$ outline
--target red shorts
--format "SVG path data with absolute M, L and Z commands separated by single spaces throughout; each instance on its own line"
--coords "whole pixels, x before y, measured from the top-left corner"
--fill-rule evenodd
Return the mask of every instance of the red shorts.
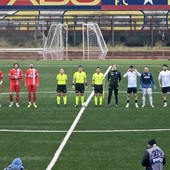
M 27 90 L 30 94 L 31 92 L 35 93 L 36 91 L 36 87 L 38 86 L 30 84 L 27 86 Z
M 10 92 L 15 92 L 13 91 L 17 92 L 20 92 L 20 84 L 10 84 Z

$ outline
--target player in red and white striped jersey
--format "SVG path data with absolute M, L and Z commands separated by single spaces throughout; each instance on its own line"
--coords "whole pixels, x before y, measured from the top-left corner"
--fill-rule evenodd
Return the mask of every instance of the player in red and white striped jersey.
M 29 70 L 28 68 L 27 71 L 25 73 L 25 86 L 27 87 L 28 95 L 28 106 L 27 106 L 28 108 L 31 107 L 32 103 L 31 105 L 31 97 L 32 99 L 31 95 L 33 92 L 33 104 L 35 108 L 37 108 L 36 101 L 37 97 L 36 94 L 37 86 L 39 86 L 39 76 L 38 69 L 37 71 L 34 67 L 34 64 L 31 63 L 30 66 Z
M 16 94 L 16 107 L 20 107 L 19 102 L 20 85 L 20 80 L 22 79 L 23 75 L 23 71 L 19 68 L 19 64 L 18 63 L 14 63 L 13 68 L 9 71 L 10 85 L 10 103 L 9 107 L 12 107 L 13 105 L 13 93 L 15 90 Z

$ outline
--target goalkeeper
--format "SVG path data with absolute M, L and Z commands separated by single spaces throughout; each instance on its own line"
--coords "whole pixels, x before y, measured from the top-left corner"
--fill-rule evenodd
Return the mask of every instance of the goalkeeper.
M 117 69 L 117 65 L 112 65 L 112 67 L 109 73 L 108 74 L 108 80 L 110 83 L 109 82 L 108 97 L 108 106 L 110 106 L 111 99 L 113 90 L 114 90 L 115 100 L 115 107 L 119 106 L 118 105 L 118 95 L 119 83 L 121 80 L 121 74 Z
M 142 107 L 145 107 L 146 95 L 147 93 L 149 97 L 150 106 L 153 108 L 154 108 L 153 102 L 152 91 L 152 83 L 154 87 L 154 89 L 156 89 L 156 85 L 153 78 L 153 74 L 149 72 L 149 68 L 148 67 L 144 67 L 144 71 L 141 75 L 140 80 L 140 88 L 142 91 L 142 103 L 143 101 Z

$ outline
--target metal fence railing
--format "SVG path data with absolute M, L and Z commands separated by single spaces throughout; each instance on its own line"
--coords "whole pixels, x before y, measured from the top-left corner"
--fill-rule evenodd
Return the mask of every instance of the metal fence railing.
M 170 18 L 162 13 L 163 14 L 132 15 L 126 14 L 128 15 L 67 15 L 38 15 L 34 16 L 30 15 L 20 16 L 21 15 L 13 16 L 7 16 L 0 20 L 0 35 L 4 35 L 8 40 L 8 34 L 10 37 L 10 33 L 19 34 L 26 31 L 28 32 L 32 32 L 32 40 L 37 41 L 38 37 L 42 36 L 42 42 L 43 40 L 43 36 L 46 36 L 51 24 L 64 23 L 68 24 L 69 34 L 69 44 L 75 46 L 79 45 L 82 42 L 80 37 L 82 25 L 84 23 L 93 22 L 98 24 L 100 28 L 107 43 L 111 44 L 113 46 L 119 43 L 123 43 L 126 45 L 147 45 L 154 46 L 156 42 L 160 41 L 166 45 L 170 45 Z M 3 33 L 6 32 L 6 34 Z

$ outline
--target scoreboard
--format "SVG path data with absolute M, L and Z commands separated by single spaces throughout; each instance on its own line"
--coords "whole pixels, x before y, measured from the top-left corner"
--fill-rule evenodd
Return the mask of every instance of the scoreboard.
M 65 10 L 63 11 L 70 10 L 98 10 L 102 11 L 127 10 L 170 10 L 170 0 L 0 0 L 0 10 Z

